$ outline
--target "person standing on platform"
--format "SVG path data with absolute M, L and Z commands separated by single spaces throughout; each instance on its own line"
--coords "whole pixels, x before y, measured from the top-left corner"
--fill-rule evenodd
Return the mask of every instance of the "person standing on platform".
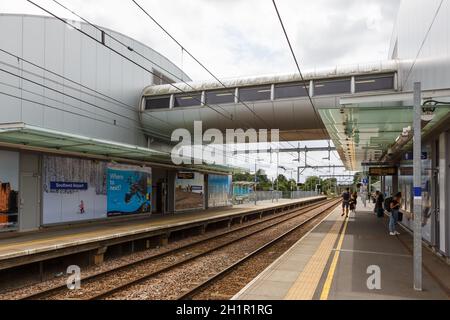
M 350 210 L 354 213 L 355 213 L 357 202 L 358 193 L 355 190 L 355 192 L 351 194 L 350 203 L 349 202 Z
M 345 216 L 343 215 L 345 214 L 347 218 L 348 217 L 350 202 L 349 204 L 351 196 L 350 192 L 350 188 L 347 188 L 345 192 L 341 195 L 343 201 L 342 204 L 342 212 L 341 216 Z
M 366 189 L 363 187 L 360 194 L 361 200 L 364 206 L 365 208 L 366 206 L 367 198 L 368 194 Z
M 375 212 L 377 215 L 377 217 L 383 217 L 384 215 L 384 208 L 383 210 L 384 199 L 383 194 L 379 191 L 377 189 L 375 199 Z
M 391 210 L 391 213 L 389 221 L 389 231 L 391 236 L 399 235 L 400 233 L 396 231 L 396 225 L 398 221 L 399 216 L 399 212 L 401 201 L 401 196 L 402 198 L 401 192 L 398 192 L 393 198 L 389 205 Z

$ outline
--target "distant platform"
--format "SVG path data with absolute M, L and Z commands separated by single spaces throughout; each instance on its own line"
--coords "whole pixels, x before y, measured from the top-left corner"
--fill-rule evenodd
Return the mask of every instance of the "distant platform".
M 316 227 L 301 239 L 284 254 L 237 294 L 233 299 L 238 300 L 310 300 L 375 299 L 450 299 L 450 266 L 424 246 L 423 251 L 423 291 L 419 292 L 413 289 L 413 259 L 410 249 L 412 245 L 412 235 L 399 226 L 400 237 L 388 235 L 387 218 L 377 218 L 373 212 L 373 205 L 368 203 L 366 208 L 359 202 L 356 213 L 351 213 L 348 219 L 341 217 L 342 208 L 338 207 Z M 379 283 L 372 277 L 379 274 Z
M 208 225 L 216 223 L 228 223 L 230 226 L 232 222 L 242 220 L 249 216 L 267 214 L 289 210 L 315 202 L 326 199 L 324 196 L 318 196 L 293 200 L 280 199 L 279 201 L 260 201 L 256 206 L 252 203 L 229 207 L 210 209 L 201 211 L 152 216 L 138 220 L 120 220 L 108 223 L 92 223 L 83 225 L 44 229 L 37 232 L 11 234 L 10 238 L 5 234 L 0 240 L 0 270 L 26 264 L 50 259 L 82 252 L 93 251 L 104 252 L 106 247 L 117 244 L 154 237 L 161 237 L 162 244 L 167 243 L 170 234 L 177 231 L 198 228 L 204 232 Z

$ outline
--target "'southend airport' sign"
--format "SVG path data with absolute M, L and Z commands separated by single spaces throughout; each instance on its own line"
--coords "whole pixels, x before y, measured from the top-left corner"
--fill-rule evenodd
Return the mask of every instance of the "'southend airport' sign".
M 50 189 L 53 190 L 87 190 L 88 188 L 88 183 L 84 182 L 50 182 Z

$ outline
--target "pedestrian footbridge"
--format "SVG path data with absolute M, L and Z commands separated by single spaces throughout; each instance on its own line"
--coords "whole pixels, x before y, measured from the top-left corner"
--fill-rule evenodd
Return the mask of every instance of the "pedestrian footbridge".
M 377 63 L 333 68 L 320 71 L 305 72 L 303 81 L 299 74 L 275 75 L 230 79 L 220 82 L 214 81 L 179 83 L 166 85 L 148 86 L 143 92 L 141 107 L 143 125 L 170 135 L 164 122 L 169 122 L 176 127 L 192 129 L 194 120 L 203 120 L 203 129 L 216 128 L 223 131 L 233 128 L 280 129 L 281 140 L 317 140 L 330 138 L 323 123 L 316 115 L 308 96 L 312 97 L 315 108 L 340 108 L 340 98 L 356 96 L 370 92 L 381 93 L 391 93 L 397 91 L 397 61 L 386 61 Z

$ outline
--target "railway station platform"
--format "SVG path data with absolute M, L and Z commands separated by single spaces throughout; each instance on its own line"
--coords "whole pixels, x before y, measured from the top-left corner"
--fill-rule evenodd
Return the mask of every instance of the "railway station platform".
M 125 220 L 121 219 L 105 223 L 93 223 L 45 229 L 36 232 L 12 234 L 8 237 L 3 236 L 0 240 L 0 270 L 84 252 L 88 252 L 93 255 L 95 265 L 103 262 L 103 255 L 109 246 L 125 243 L 132 243 L 138 241 L 146 243 L 147 247 L 154 244 L 163 245 L 167 243 L 172 233 L 181 232 L 205 233 L 208 227 L 219 224 L 223 226 L 239 223 L 246 219 L 251 219 L 278 212 L 290 210 L 322 200 L 326 199 L 325 195 L 292 200 L 281 199 L 277 201 L 260 201 L 256 206 L 252 203 L 248 203 L 231 207 L 210 209 L 202 211 L 150 216 L 137 220 Z
M 384 299 L 450 299 L 450 266 L 424 246 L 423 251 L 423 291 L 419 292 L 413 289 L 413 279 L 412 234 L 398 226 L 399 236 L 390 236 L 387 230 L 388 218 L 377 218 L 373 211 L 373 205 L 368 203 L 366 208 L 359 202 L 356 213 L 350 213 L 348 220 L 341 217 L 341 207 L 337 208 L 318 225 L 275 261 L 237 294 L 232 299 L 237 300 L 351 300 L 368 299 L 373 300 Z

